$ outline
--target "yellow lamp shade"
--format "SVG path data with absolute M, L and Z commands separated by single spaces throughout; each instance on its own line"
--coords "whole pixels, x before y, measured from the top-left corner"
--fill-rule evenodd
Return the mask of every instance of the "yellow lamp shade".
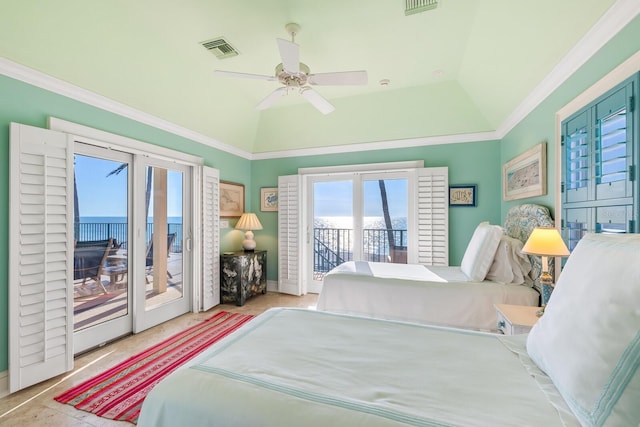
M 543 256 L 568 256 L 570 253 L 561 236 L 557 229 L 552 227 L 536 227 L 533 231 L 523 247 L 522 252 L 527 254 Z

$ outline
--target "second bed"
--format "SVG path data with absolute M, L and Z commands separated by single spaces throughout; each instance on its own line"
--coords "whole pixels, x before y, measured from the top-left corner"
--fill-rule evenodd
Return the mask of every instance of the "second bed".
M 497 331 L 496 304 L 509 304 L 535 306 L 539 305 L 540 295 L 537 282 L 540 272 L 540 264 L 536 258 L 532 257 L 526 261 L 531 263 L 531 270 L 521 283 L 495 277 L 504 275 L 501 266 L 492 265 L 493 274 L 476 276 L 476 266 L 483 263 L 475 258 L 473 264 L 465 270 L 460 267 L 432 266 L 352 261 L 339 265 L 325 276 L 317 306 L 318 310 L 386 319 L 488 331 Z M 510 209 L 505 220 L 504 233 L 498 252 L 520 252 L 512 243 L 523 244 L 535 227 L 554 225 L 547 207 L 531 204 L 523 204 Z M 483 256 L 484 247 L 477 247 L 476 252 Z M 489 265 L 494 259 L 495 246 L 489 258 Z M 476 237 L 475 232 L 470 247 Z

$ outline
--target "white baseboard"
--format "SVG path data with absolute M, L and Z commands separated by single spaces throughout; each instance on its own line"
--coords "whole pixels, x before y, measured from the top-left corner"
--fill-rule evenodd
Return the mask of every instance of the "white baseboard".
M 270 292 L 278 292 L 278 282 L 276 281 L 267 280 L 267 291 Z

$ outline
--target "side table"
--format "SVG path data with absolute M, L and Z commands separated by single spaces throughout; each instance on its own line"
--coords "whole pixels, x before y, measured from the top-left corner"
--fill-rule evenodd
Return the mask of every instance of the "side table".
M 259 293 L 266 294 L 267 262 L 267 251 L 237 251 L 235 252 L 226 252 L 221 255 L 221 297 L 222 303 L 229 303 L 234 302 L 239 306 L 243 306 L 247 298 Z
M 497 313 L 497 327 L 499 332 L 505 335 L 512 335 L 528 333 L 539 318 L 536 313 L 541 307 L 503 304 L 497 304 L 495 306 Z

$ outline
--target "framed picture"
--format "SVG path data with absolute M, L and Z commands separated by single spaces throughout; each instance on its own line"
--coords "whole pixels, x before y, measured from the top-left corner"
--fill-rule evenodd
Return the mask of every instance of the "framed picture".
M 273 212 L 278 210 L 278 187 L 268 187 L 266 188 L 261 188 L 260 197 L 260 207 L 261 211 L 267 212 L 269 211 Z
M 449 185 L 449 206 L 460 206 L 475 207 L 477 204 L 477 185 Z
M 503 165 L 502 177 L 503 185 L 503 199 L 507 201 L 537 196 L 545 195 L 547 191 L 546 184 L 546 143 L 543 142 L 509 161 Z
M 220 181 L 220 218 L 236 218 L 241 216 L 244 211 L 245 192 L 244 185 L 230 182 Z

